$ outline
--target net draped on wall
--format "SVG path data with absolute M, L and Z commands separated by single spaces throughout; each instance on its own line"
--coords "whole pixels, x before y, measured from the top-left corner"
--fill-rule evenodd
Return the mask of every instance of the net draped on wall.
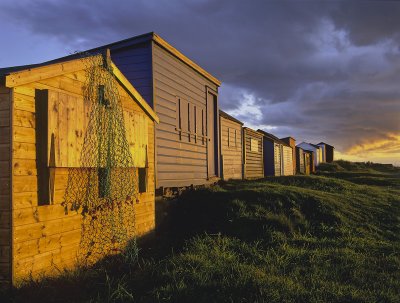
M 114 76 L 109 55 L 94 55 L 83 58 L 86 65 L 85 74 L 85 84 L 83 90 L 84 104 L 90 108 L 80 160 L 82 165 L 77 168 L 69 168 L 68 182 L 64 198 L 64 206 L 67 211 L 79 211 L 83 216 L 81 237 L 78 258 L 86 264 L 94 263 L 104 256 L 121 252 L 129 245 L 132 251 L 132 244 L 137 251 L 135 239 L 135 204 L 137 197 L 137 173 L 127 139 L 121 100 L 118 90 L 118 84 Z

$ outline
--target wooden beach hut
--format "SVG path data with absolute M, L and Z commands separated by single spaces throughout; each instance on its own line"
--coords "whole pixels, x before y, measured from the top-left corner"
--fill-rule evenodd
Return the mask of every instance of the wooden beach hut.
M 83 239 L 89 235 L 81 228 L 89 218 L 94 220 L 96 215 L 105 217 L 106 209 L 102 205 L 88 213 L 86 217 L 82 216 L 81 209 L 74 211 L 65 203 L 67 187 L 74 183 L 71 176 L 85 172 L 95 177 L 92 190 L 97 196 L 93 201 L 113 201 L 114 195 L 112 188 L 116 182 L 114 174 L 122 170 L 126 174 L 136 176 L 132 183 L 136 190 L 117 205 L 119 209 L 129 204 L 135 212 L 127 213 L 129 219 L 135 218 L 134 225 L 125 226 L 132 229 L 134 234 L 126 234 L 126 239 L 134 235 L 141 236 L 153 232 L 155 225 L 154 141 L 155 125 L 159 118 L 108 56 L 98 65 L 91 58 L 68 60 L 56 63 L 0 69 L 0 88 L 0 279 L 3 284 L 14 284 L 31 276 L 35 278 L 47 274 L 56 274 L 64 269 L 76 267 Z M 124 137 L 119 138 L 126 157 L 120 161 L 130 160 L 131 166 L 115 167 L 84 165 L 82 159 L 91 156 L 83 153 L 91 139 L 89 132 L 94 126 L 92 119 L 95 105 L 88 103 L 86 91 L 90 85 L 86 71 L 89 63 L 108 76 L 114 91 L 108 91 L 108 83 L 102 83 L 94 88 L 97 100 L 96 107 L 104 119 L 109 119 L 111 110 L 120 114 L 120 121 L 113 126 L 123 130 Z M 98 153 L 106 151 L 109 156 L 117 148 L 109 143 L 106 150 L 97 143 Z M 108 225 L 98 224 L 101 230 L 96 236 L 101 237 L 110 233 Z M 120 101 L 119 109 L 110 100 L 117 97 Z M 87 181 L 81 185 L 86 190 L 91 186 Z
M 156 144 L 155 149 L 156 167 L 156 192 L 162 194 L 169 188 L 201 185 L 214 182 L 219 178 L 220 168 L 219 121 L 218 90 L 221 82 L 166 41 L 155 33 L 151 32 L 86 51 L 93 54 L 106 49 L 110 49 L 112 60 L 148 103 L 159 117 L 161 122 L 155 128 Z
M 297 173 L 302 174 L 309 175 L 311 170 L 311 166 L 312 164 L 310 158 L 310 153 L 312 156 L 312 153 L 304 150 L 301 147 L 297 146 L 296 147 L 296 159 L 297 165 L 296 163 L 297 169 Z
M 251 179 L 262 178 L 264 177 L 263 150 L 263 136 L 258 132 L 247 127 L 243 127 L 243 148 L 244 170 L 244 179 Z
M 293 173 L 294 174 L 295 174 L 297 170 L 296 165 L 296 140 L 292 137 L 288 136 L 290 137 L 281 138 L 281 140 L 287 144 L 287 145 L 291 147 L 292 155 Z M 287 147 L 286 150 L 288 150 Z
M 297 145 L 297 146 L 301 147 L 304 150 L 312 152 L 313 154 L 312 159 L 313 157 L 313 162 L 314 170 L 311 171 L 313 172 L 317 166 L 321 163 L 322 159 L 322 149 L 320 146 L 313 144 L 305 142 L 303 142 Z
M 316 145 L 321 146 L 319 147 L 323 148 L 323 161 L 329 163 L 333 162 L 334 160 L 334 146 L 328 144 L 323 142 L 320 142 L 320 143 Z
M 292 147 L 274 135 L 259 129 L 260 130 L 256 131 L 263 135 L 264 163 L 264 172 L 265 176 L 285 176 L 294 174 L 293 167 L 293 161 L 296 161 L 293 157 Z
M 232 179 L 243 179 L 243 165 L 242 130 L 243 122 L 240 121 L 221 110 L 220 111 L 220 125 L 221 147 L 221 178 L 225 180 Z

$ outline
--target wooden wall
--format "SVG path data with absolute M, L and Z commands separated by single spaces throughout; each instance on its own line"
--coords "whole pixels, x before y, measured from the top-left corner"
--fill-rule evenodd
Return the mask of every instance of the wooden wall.
M 202 139 L 207 132 L 207 119 L 214 119 L 218 122 L 218 107 L 214 112 L 214 117 L 207 116 L 206 87 L 210 87 L 213 91 L 217 91 L 217 86 L 153 42 L 153 64 L 154 108 L 161 122 L 156 126 L 156 143 L 157 187 L 167 187 L 195 185 L 207 183 L 207 144 L 214 144 L 218 150 L 218 136 L 209 133 L 208 141 Z M 179 101 L 181 110 L 179 113 Z
M 11 102 L 12 94 L 11 90 L 0 85 L 0 288 L 5 287 L 9 284 L 10 280 L 11 270 L 10 262 L 11 248 L 11 190 L 10 191 L 11 183 L 10 163 L 11 147 L 11 127 L 10 123 L 11 119 Z
M 82 71 L 53 78 L 14 88 L 13 147 L 13 257 L 14 280 L 18 281 L 31 274 L 36 277 L 44 273 L 57 273 L 57 269 L 72 267 L 76 265 L 76 256 L 81 234 L 81 215 L 74 212 L 65 213 L 62 203 L 68 177 L 68 169 L 64 167 L 55 167 L 55 198 L 51 205 L 42 205 L 38 199 L 35 135 L 36 131 L 35 120 L 35 89 L 49 89 L 51 96 L 68 96 L 72 99 L 82 102 L 82 88 L 85 75 Z M 146 193 L 139 194 L 139 202 L 136 206 L 136 226 L 138 235 L 143 235 L 154 230 L 155 224 L 154 199 L 154 126 L 152 121 L 143 118 L 143 112 L 120 86 L 120 91 L 124 108 L 146 120 L 147 129 L 141 131 L 147 134 L 148 142 L 146 142 L 148 153 L 148 185 Z M 68 134 L 73 133 L 75 125 L 69 125 L 73 128 L 68 130 L 68 123 L 58 129 L 60 140 L 68 140 Z M 147 148 L 142 141 L 140 148 Z M 61 164 L 68 166 L 69 162 Z
M 249 179 L 256 178 L 260 178 L 264 177 L 263 151 L 263 136 L 259 133 L 248 128 L 243 128 L 243 134 L 244 156 L 244 178 Z M 259 147 L 252 151 L 252 144 Z
M 296 147 L 296 162 L 297 172 L 301 173 L 302 174 L 306 174 L 305 154 L 302 148 Z
M 233 179 L 243 179 L 243 170 L 242 141 L 242 126 L 241 124 L 226 118 L 220 115 L 221 146 L 221 153 L 222 157 L 221 161 L 222 169 L 222 176 L 224 180 Z
M 282 153 L 282 146 L 279 144 L 274 142 L 274 176 L 281 176 L 283 175 L 282 166 L 282 158 L 283 160 Z
M 118 67 L 124 75 L 138 91 L 151 107 L 153 107 L 153 90 L 152 67 L 152 48 L 150 43 L 144 43 L 133 47 L 130 47 L 112 51 L 112 60 Z
M 288 146 L 282 145 L 282 149 L 283 167 L 283 175 L 286 176 L 293 175 L 293 155 L 292 148 Z

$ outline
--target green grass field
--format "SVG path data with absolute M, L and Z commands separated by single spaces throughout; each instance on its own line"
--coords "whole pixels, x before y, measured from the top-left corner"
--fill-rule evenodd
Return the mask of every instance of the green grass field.
M 13 292 L 13 301 L 18 302 L 257 302 L 400 302 L 400 169 L 378 164 L 338 161 L 332 164 L 323 164 L 315 176 L 279 177 L 253 181 L 231 181 L 212 188 L 187 192 L 174 202 L 166 222 L 154 241 L 147 244 L 140 252 L 138 261 L 128 260 L 121 256 L 108 259 L 93 268 L 63 273 L 60 278 L 28 283 Z

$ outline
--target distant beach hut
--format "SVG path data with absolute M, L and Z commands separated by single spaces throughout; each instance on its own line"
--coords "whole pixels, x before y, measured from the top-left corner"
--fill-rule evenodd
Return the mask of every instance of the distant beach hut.
M 242 129 L 243 123 L 220 109 L 220 125 L 221 147 L 221 163 L 222 179 L 226 180 L 231 179 L 243 179 L 243 166 Z
M 247 127 L 243 127 L 243 133 L 244 171 L 244 178 L 247 179 L 264 178 L 263 150 L 263 135 L 256 131 Z

